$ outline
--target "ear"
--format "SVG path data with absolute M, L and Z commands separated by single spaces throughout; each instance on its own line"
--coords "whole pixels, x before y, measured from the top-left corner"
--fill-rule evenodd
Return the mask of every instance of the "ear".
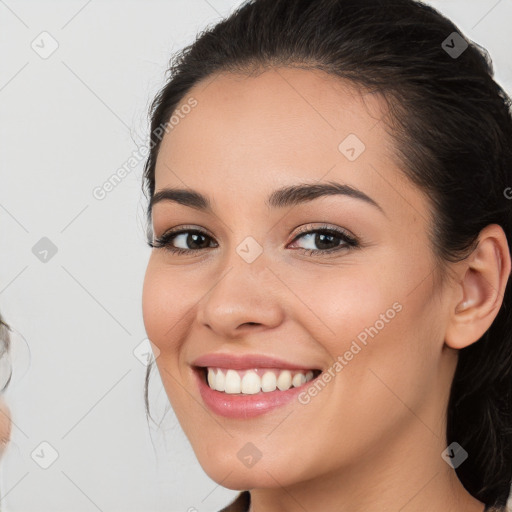
M 477 341 L 490 327 L 497 315 L 502 304 L 507 283 L 511 273 L 511 256 L 506 236 L 500 225 L 492 224 L 485 227 L 480 233 L 477 246 L 471 254 L 462 262 L 458 273 L 459 281 L 454 288 L 453 300 L 450 304 L 451 312 L 445 335 L 445 344 L 455 349 L 461 349 Z

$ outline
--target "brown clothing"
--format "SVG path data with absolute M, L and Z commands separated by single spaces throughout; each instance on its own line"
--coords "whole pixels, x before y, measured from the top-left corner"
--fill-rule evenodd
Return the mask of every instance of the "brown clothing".
M 226 507 L 219 512 L 248 512 L 250 504 L 250 495 L 249 491 L 245 491 L 240 493 L 236 499 L 230 504 Z

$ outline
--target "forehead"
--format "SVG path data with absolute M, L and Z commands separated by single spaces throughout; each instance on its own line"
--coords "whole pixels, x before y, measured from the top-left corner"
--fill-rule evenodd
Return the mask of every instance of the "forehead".
M 382 139 L 382 132 L 378 129 L 372 134 L 385 112 L 382 99 L 375 95 L 365 94 L 358 89 L 317 70 L 279 68 L 265 71 L 255 76 L 240 75 L 228 73 L 214 75 L 194 87 L 175 110 L 179 113 L 192 96 L 198 104 L 187 114 L 175 115 L 173 119 L 178 121 L 164 138 L 160 150 L 165 156 L 168 164 L 176 159 L 183 163 L 194 160 L 208 154 L 217 161 L 223 162 L 247 155 L 274 160 L 293 159 L 292 149 L 299 152 L 300 157 L 311 156 L 317 159 L 319 153 L 327 150 L 331 155 L 340 156 L 338 145 L 351 133 L 375 149 L 375 139 Z M 200 153 L 190 153 L 191 148 L 200 149 Z
M 392 140 L 385 128 L 386 103 L 380 95 L 368 93 L 347 82 L 320 71 L 288 68 L 275 68 L 252 76 L 224 73 L 212 76 L 195 86 L 176 108 L 177 113 L 192 97 L 196 103 L 193 109 L 185 109 L 161 143 L 155 174 L 156 191 L 168 187 L 192 188 L 212 197 L 214 204 L 226 195 L 262 202 L 274 188 L 302 182 L 335 181 L 359 188 L 383 205 L 387 203 L 397 209 L 397 198 L 405 199 L 404 209 L 411 200 L 421 208 L 422 195 L 403 175 L 396 163 Z

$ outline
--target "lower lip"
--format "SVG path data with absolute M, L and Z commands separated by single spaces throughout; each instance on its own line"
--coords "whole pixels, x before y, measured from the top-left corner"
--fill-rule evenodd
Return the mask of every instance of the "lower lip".
M 204 402 L 210 410 L 217 414 L 225 417 L 242 419 L 255 417 L 269 412 L 275 409 L 285 405 L 297 397 L 311 381 L 298 387 L 293 387 L 286 391 L 261 392 L 253 395 L 229 394 L 211 389 L 207 383 L 203 380 L 203 373 L 199 371 L 194 371 L 197 379 L 201 396 Z

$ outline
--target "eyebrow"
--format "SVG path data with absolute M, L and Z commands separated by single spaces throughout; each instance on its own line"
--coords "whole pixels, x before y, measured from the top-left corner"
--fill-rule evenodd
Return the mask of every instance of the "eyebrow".
M 383 209 L 376 201 L 360 190 L 349 185 L 332 182 L 314 184 L 302 183 L 278 189 L 272 192 L 267 199 L 265 203 L 268 208 L 282 208 L 302 204 L 313 200 L 320 197 L 335 195 L 342 195 L 350 197 L 366 202 L 379 210 L 386 215 Z M 150 213 L 155 204 L 164 201 L 170 201 L 202 211 L 213 213 L 212 204 L 208 197 L 192 189 L 166 188 L 154 194 L 150 201 L 148 209 Z

